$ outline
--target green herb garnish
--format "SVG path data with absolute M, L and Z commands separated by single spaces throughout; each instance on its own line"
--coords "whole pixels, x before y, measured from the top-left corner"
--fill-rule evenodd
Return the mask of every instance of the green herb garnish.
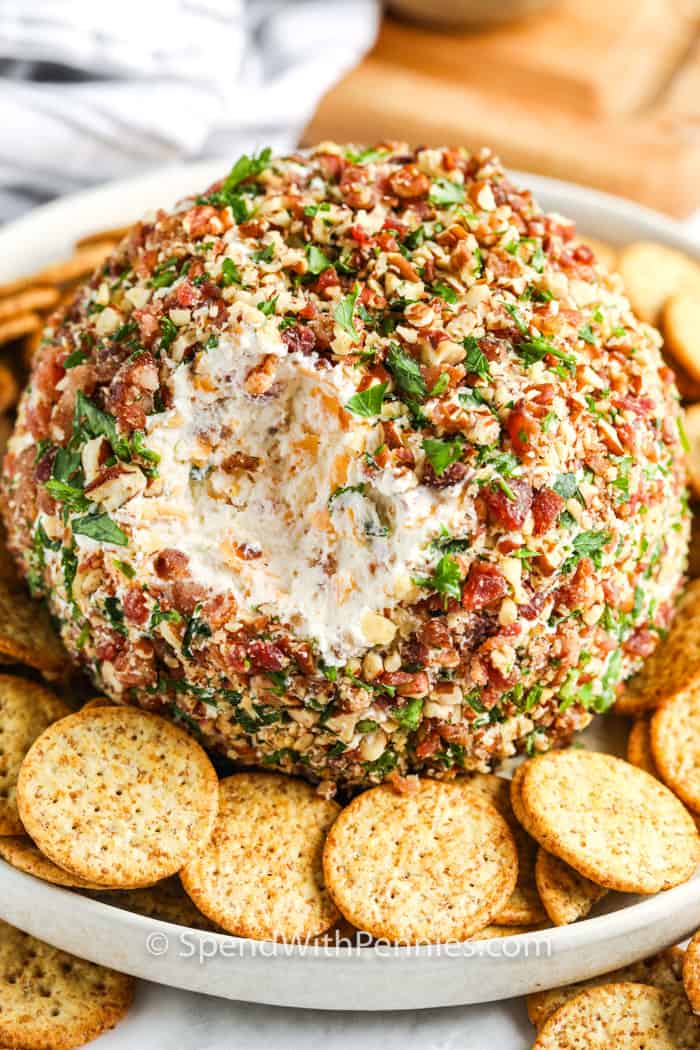
M 119 546 L 128 546 L 128 537 L 106 513 L 92 513 L 80 518 L 73 519 L 71 525 L 73 533 L 86 536 L 96 541 L 104 542 Z
M 359 416 L 370 418 L 379 415 L 381 410 L 387 388 L 387 383 L 375 384 L 360 392 L 352 396 L 345 406 L 346 409 Z
M 386 367 L 392 374 L 401 393 L 411 399 L 424 399 L 429 394 L 417 361 L 401 348 L 398 344 L 392 343 L 385 361 Z
M 437 476 L 442 476 L 449 467 L 461 458 L 463 450 L 462 440 L 458 437 L 451 440 L 432 438 L 423 438 L 422 447 L 434 471 Z
M 352 292 L 348 293 L 338 304 L 335 308 L 333 314 L 336 323 L 357 342 L 360 337 L 354 325 L 353 319 L 356 301 L 359 294 L 359 285 L 355 284 Z

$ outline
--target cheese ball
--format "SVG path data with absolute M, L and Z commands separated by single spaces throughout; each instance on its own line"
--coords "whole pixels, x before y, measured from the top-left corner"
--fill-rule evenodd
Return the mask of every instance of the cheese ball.
M 514 186 L 489 150 L 418 149 L 387 142 L 371 148 L 328 144 L 278 159 L 267 150 L 240 158 L 227 176 L 202 193 L 138 223 L 64 313 L 53 318 L 37 356 L 4 464 L 4 513 L 11 549 L 34 594 L 47 599 L 68 651 L 110 698 L 156 710 L 190 728 L 209 747 L 244 765 L 273 768 L 322 781 L 324 790 L 389 780 L 408 791 L 412 772 L 447 777 L 562 744 L 613 703 L 619 683 L 636 670 L 669 624 L 683 575 L 688 533 L 682 422 L 673 376 L 660 358 L 658 332 L 635 319 L 618 278 L 603 270 L 565 217 L 544 214 L 528 191 Z

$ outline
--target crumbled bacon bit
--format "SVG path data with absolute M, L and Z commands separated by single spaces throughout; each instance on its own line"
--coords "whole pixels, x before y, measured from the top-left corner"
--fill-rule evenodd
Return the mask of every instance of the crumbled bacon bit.
M 154 568 L 159 577 L 163 579 L 181 578 L 187 574 L 189 566 L 189 557 L 183 552 L 178 549 L 167 548 L 160 551 L 154 558 Z
M 545 487 L 534 492 L 532 504 L 532 509 L 534 524 L 533 533 L 537 536 L 544 534 L 554 525 L 565 505 L 564 499 L 551 488 Z
M 487 506 L 490 520 L 496 525 L 505 529 L 517 529 L 521 527 L 527 518 L 532 502 L 532 489 L 528 482 L 511 477 L 504 486 L 497 483 L 484 487 L 482 494 Z
M 472 565 L 462 590 L 462 605 L 465 610 L 476 611 L 487 608 L 507 594 L 508 589 L 506 580 L 497 568 L 487 563 L 476 562 Z

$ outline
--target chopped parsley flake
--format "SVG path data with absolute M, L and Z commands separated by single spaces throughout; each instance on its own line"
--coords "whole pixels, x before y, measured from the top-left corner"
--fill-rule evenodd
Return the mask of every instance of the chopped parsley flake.
M 352 336 L 354 342 L 358 342 L 360 337 L 355 327 L 353 321 L 355 306 L 359 293 L 359 286 L 357 283 L 351 292 L 342 299 L 335 308 L 333 313 L 334 319 L 341 329 Z
M 422 447 L 436 475 L 442 476 L 449 467 L 461 458 L 463 450 L 462 440 L 458 437 L 452 440 L 448 440 L 433 438 L 423 438 Z
M 332 266 L 332 263 L 320 248 L 313 244 L 309 244 L 306 249 L 309 273 L 317 275 Z
M 392 343 L 385 362 L 387 368 L 392 374 L 401 393 L 412 399 L 423 399 L 429 394 L 417 361 L 396 344 Z
M 345 407 L 355 414 L 366 418 L 370 418 L 379 415 L 381 410 L 387 388 L 387 383 L 372 385 L 365 390 L 357 393 L 351 397 Z
M 611 534 L 605 531 L 588 530 L 580 533 L 574 538 L 572 546 L 572 553 L 562 566 L 561 570 L 564 574 L 571 572 L 583 557 L 589 557 L 597 569 L 602 567 L 603 548 L 611 541 Z
M 108 543 L 119 546 L 128 546 L 128 537 L 114 521 L 105 513 L 92 513 L 80 518 L 72 519 L 71 526 L 73 533 L 86 536 L 96 541 Z
M 225 258 L 222 264 L 222 284 L 226 287 L 236 284 L 240 285 L 242 282 L 242 277 L 238 268 L 231 258 Z
M 461 600 L 461 571 L 458 563 L 450 553 L 443 555 L 437 563 L 431 576 L 423 578 L 414 578 L 414 583 L 418 586 L 442 594 L 446 598 L 450 597 Z
M 424 702 L 422 698 L 412 698 L 402 707 L 396 707 L 391 709 L 391 717 L 403 728 L 410 731 L 415 731 L 420 724 L 422 716 L 423 704 Z
M 67 356 L 63 362 L 64 369 L 68 370 L 79 365 L 84 363 L 87 359 L 86 353 L 82 349 L 77 349 Z
M 487 378 L 490 374 L 490 369 L 489 362 L 487 358 L 480 348 L 477 340 L 470 335 L 463 340 L 463 345 L 467 352 L 463 365 L 468 373 L 473 373 L 482 378 Z
M 465 199 L 465 192 L 463 184 L 454 182 L 446 178 L 436 178 L 432 184 L 429 193 L 430 202 L 439 206 L 448 206 L 463 203 Z

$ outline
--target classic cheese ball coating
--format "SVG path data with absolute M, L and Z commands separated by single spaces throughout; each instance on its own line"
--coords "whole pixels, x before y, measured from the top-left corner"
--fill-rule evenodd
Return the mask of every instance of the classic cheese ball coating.
M 170 715 L 200 734 L 205 744 L 245 764 L 273 767 L 324 781 L 324 789 L 389 779 L 408 790 L 410 771 L 450 776 L 464 769 L 485 769 L 518 750 L 539 751 L 566 741 L 614 701 L 617 684 L 638 668 L 670 621 L 688 546 L 681 422 L 673 377 L 660 358 L 658 333 L 634 318 L 618 278 L 601 271 L 567 219 L 542 213 L 528 191 L 513 187 L 492 153 L 383 144 L 369 150 L 325 143 L 306 155 L 241 157 L 227 177 L 201 195 L 139 223 L 45 336 L 5 462 L 5 513 L 12 549 L 35 594 L 46 596 L 69 650 L 109 696 Z

